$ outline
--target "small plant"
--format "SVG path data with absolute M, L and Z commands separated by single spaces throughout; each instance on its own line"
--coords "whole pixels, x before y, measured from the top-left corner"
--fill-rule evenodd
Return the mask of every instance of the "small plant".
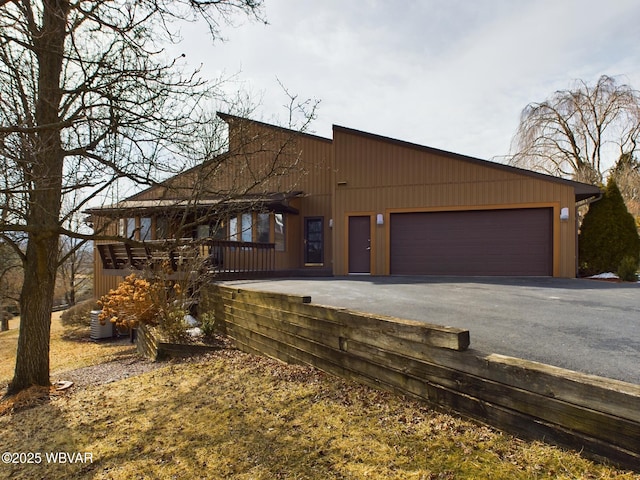
M 159 313 L 158 328 L 165 338 L 170 341 L 181 341 L 188 337 L 186 332 L 187 326 L 184 319 L 186 314 L 185 310 L 176 306 L 172 306 Z
M 200 321 L 201 323 L 200 327 L 203 333 L 207 337 L 213 337 L 216 331 L 216 323 L 215 316 L 213 312 L 206 312 L 200 316 Z
M 637 273 L 638 267 L 638 263 L 635 258 L 629 256 L 625 256 L 621 261 L 618 267 L 617 273 L 619 278 L 622 280 L 636 282 L 638 279 Z

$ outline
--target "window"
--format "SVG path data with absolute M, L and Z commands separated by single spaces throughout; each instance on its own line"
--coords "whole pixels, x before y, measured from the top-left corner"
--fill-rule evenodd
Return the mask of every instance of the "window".
M 243 213 L 241 216 L 241 225 L 242 229 L 241 234 L 241 240 L 244 242 L 252 242 L 252 213 Z
M 164 239 L 168 237 L 169 231 L 169 223 L 167 217 L 162 216 L 156 218 L 156 239 Z
M 305 264 L 310 265 L 322 265 L 324 260 L 323 251 L 324 238 L 323 229 L 323 217 L 305 217 Z
M 274 233 L 275 251 L 285 251 L 285 218 L 284 214 L 280 213 L 274 213 Z
M 152 222 L 151 218 L 147 217 L 141 217 L 140 220 L 140 236 L 139 240 L 143 241 L 147 240 L 151 240 L 151 232 Z
M 125 234 L 129 239 L 133 239 L 135 234 L 136 228 L 136 223 L 135 218 L 126 218 L 126 230 Z
M 226 235 L 225 222 L 222 220 L 218 220 L 215 224 L 211 226 L 211 230 L 212 230 L 211 236 L 213 239 L 220 240 L 224 240 L 227 238 Z
M 257 213 L 256 236 L 256 241 L 260 243 L 269 243 L 270 235 L 270 215 L 267 213 Z
M 238 241 L 238 221 L 237 217 L 231 217 L 229 221 L 229 239 L 232 241 Z
M 196 235 L 197 235 L 197 239 L 202 239 L 209 238 L 210 236 L 210 226 L 208 225 L 198 225 Z

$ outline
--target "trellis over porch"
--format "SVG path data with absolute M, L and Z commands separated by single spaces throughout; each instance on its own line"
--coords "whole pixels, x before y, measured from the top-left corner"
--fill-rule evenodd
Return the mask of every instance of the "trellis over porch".
M 96 245 L 102 264 L 102 274 L 112 276 L 125 276 L 130 273 L 143 272 L 166 271 L 171 278 L 180 279 L 198 275 L 208 275 L 220 280 L 245 278 L 267 277 L 275 274 L 275 243 L 248 242 L 210 239 L 197 241 L 187 240 L 171 244 L 166 241 L 124 242 L 102 243 Z

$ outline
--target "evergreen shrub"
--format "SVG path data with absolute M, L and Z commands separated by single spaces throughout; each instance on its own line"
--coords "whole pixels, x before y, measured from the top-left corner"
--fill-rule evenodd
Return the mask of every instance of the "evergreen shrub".
M 581 273 L 587 275 L 609 272 L 617 272 L 624 258 L 629 257 L 628 263 L 633 263 L 637 266 L 640 259 L 640 240 L 633 216 L 628 212 L 621 194 L 614 180 L 610 178 L 608 182 L 602 198 L 598 201 L 591 204 L 581 226 L 579 237 L 579 257 Z
M 634 282 L 638 281 L 637 273 L 638 267 L 638 261 L 630 256 L 625 256 L 622 260 L 617 270 L 617 274 L 620 279 L 626 281 Z

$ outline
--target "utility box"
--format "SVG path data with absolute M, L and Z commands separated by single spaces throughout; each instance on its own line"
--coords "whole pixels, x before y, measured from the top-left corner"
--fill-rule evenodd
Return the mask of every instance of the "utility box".
M 90 337 L 92 340 L 96 340 L 108 338 L 113 338 L 113 324 L 108 321 L 103 325 L 100 323 L 99 316 L 101 312 L 100 310 L 92 310 L 90 314 L 91 315 L 90 332 Z

